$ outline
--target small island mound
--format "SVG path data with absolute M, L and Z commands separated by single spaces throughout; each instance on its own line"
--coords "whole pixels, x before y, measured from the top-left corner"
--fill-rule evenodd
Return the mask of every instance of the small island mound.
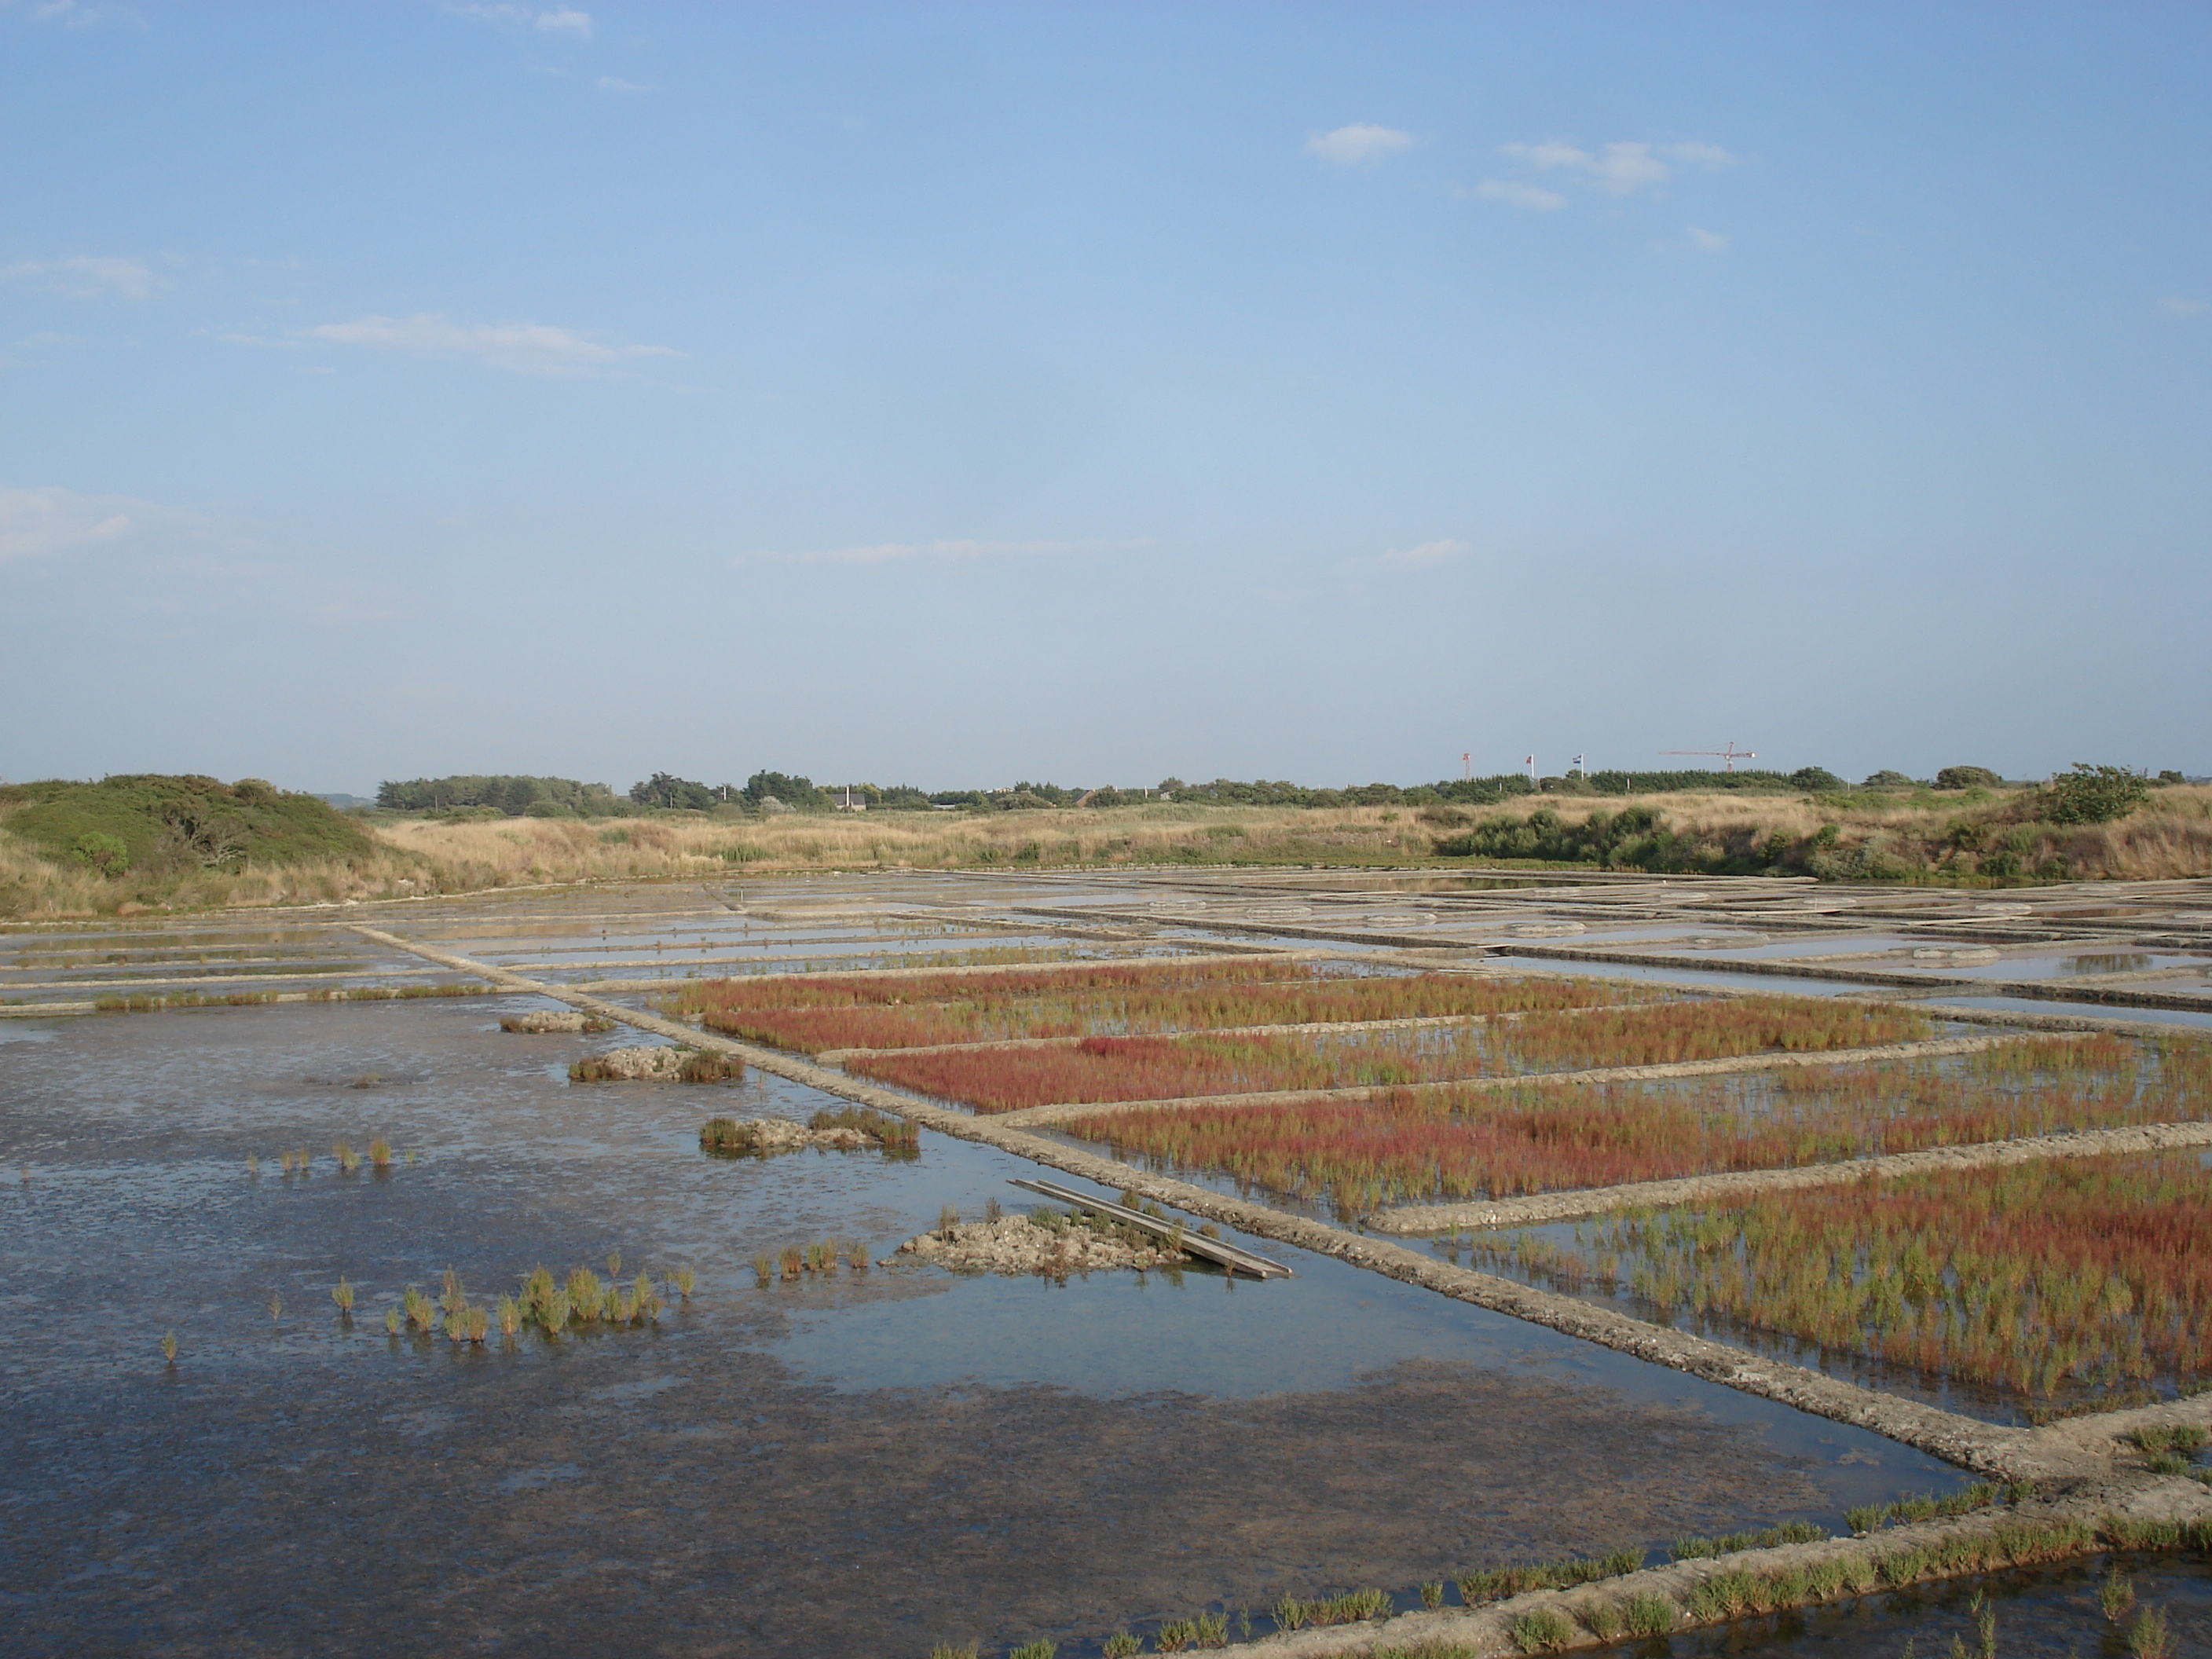
M 994 1201 L 983 1221 L 963 1222 L 949 1208 L 937 1228 L 900 1244 L 898 1253 L 958 1272 L 1043 1276 L 1057 1279 L 1094 1272 L 1179 1267 L 1189 1260 L 1175 1243 L 1085 1212 L 1064 1212 L 1042 1206 L 1024 1215 L 1000 1215 Z
M 712 1155 L 727 1157 L 763 1157 L 796 1151 L 857 1151 L 878 1149 L 893 1157 L 913 1157 L 918 1151 L 918 1132 L 908 1123 L 870 1109 L 849 1107 L 815 1112 L 805 1126 L 787 1119 L 734 1120 L 718 1116 L 704 1125 L 699 1133 L 702 1150 Z
M 611 1049 L 572 1063 L 568 1073 L 572 1081 L 587 1083 L 638 1080 L 707 1084 L 739 1080 L 744 1075 L 742 1061 L 720 1054 L 669 1045 L 643 1045 Z
M 568 1010 L 535 1010 L 521 1015 L 502 1017 L 499 1025 L 502 1031 L 519 1034 L 599 1033 L 614 1030 L 614 1020 Z

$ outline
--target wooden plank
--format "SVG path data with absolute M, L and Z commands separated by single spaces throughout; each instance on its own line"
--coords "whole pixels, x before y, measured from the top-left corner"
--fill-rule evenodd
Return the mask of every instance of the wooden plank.
M 1258 1279 L 1295 1276 L 1293 1270 L 1285 1265 L 1215 1238 L 1208 1238 L 1115 1202 L 1094 1198 L 1054 1182 L 1013 1177 L 1010 1183 L 1174 1242 L 1185 1252 L 1214 1262 L 1232 1273 L 1241 1271 Z

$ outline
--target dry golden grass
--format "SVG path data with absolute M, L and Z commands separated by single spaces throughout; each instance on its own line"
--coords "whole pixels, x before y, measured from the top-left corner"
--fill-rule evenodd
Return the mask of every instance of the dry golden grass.
M 1794 795 L 1682 794 L 1635 798 L 1540 796 L 1478 809 L 1236 807 L 1187 804 L 989 814 L 888 813 L 743 819 L 685 815 L 616 820 L 395 821 L 374 826 L 378 851 L 369 858 L 189 874 L 157 892 L 107 880 L 76 862 L 49 860 L 0 830 L 0 915 L 46 920 L 143 910 L 286 905 L 550 884 L 821 870 L 991 868 L 1250 863 L 1468 866 L 1468 860 L 1433 860 L 1432 842 L 1458 823 L 1549 808 L 1570 823 L 1631 805 L 1651 808 L 1686 840 L 1717 851 L 1740 850 L 1779 835 L 1801 844 L 1832 823 L 1841 854 L 1869 848 L 1897 867 L 1868 873 L 1942 880 L 1972 876 L 1972 859 L 1936 871 L 1951 828 L 1961 819 L 2019 816 L 2020 798 L 1858 797 L 1842 807 Z M 2030 872 L 2062 855 L 2073 878 L 2177 878 L 2212 875 L 2212 787 L 2160 788 L 2137 813 L 2117 823 L 2069 828 L 2026 823 L 2000 826 Z

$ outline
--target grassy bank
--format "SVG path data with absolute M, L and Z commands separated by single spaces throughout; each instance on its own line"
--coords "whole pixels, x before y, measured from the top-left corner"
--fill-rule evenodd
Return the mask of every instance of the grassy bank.
M 47 918 L 467 892 L 524 885 L 830 870 L 1256 865 L 1579 867 L 1789 875 L 1988 886 L 2038 881 L 2212 876 L 2212 787 L 2160 787 L 2125 818 L 2070 826 L 2041 819 L 2031 790 L 1815 796 L 1717 793 L 1644 797 L 1626 809 L 1606 797 L 1542 794 L 1492 807 L 1214 805 L 1181 802 L 1098 809 L 781 816 L 752 820 L 674 810 L 611 822 L 525 817 L 455 822 L 380 815 L 363 821 L 248 781 L 227 787 L 210 780 L 121 779 L 98 785 L 26 785 L 0 790 L 0 916 Z

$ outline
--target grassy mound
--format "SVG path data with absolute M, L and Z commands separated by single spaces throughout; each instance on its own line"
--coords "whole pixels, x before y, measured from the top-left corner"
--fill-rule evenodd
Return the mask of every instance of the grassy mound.
M 0 829 L 51 860 L 82 864 L 108 876 L 181 874 L 194 871 L 284 866 L 325 860 L 370 857 L 376 846 L 364 828 L 312 794 L 283 792 L 257 779 L 228 785 L 198 775 L 124 775 L 94 783 L 56 781 L 0 787 Z

